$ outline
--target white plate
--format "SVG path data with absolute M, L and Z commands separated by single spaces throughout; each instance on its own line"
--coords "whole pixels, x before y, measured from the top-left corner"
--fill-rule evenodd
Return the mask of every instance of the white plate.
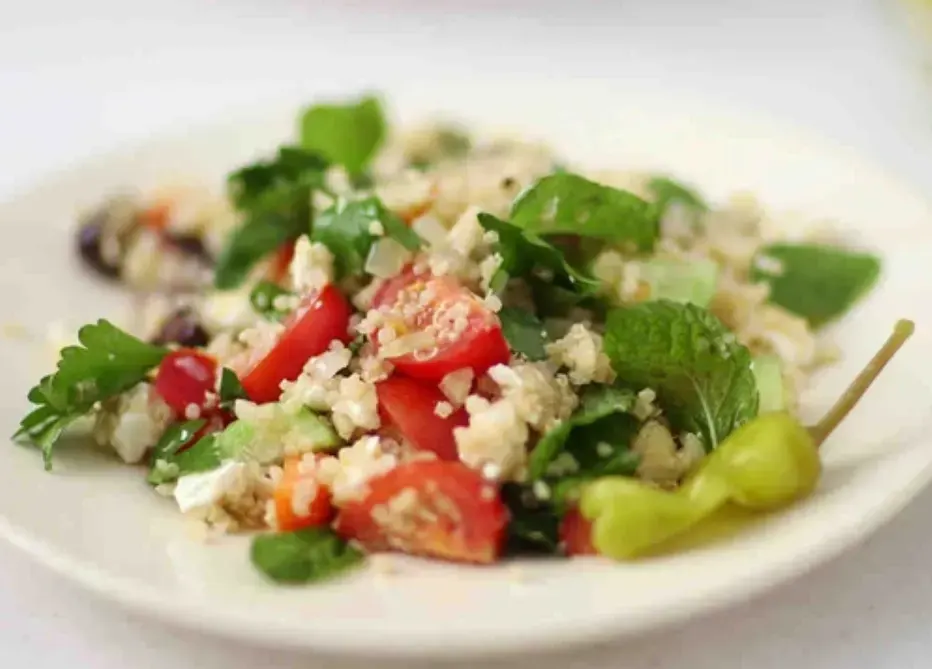
M 80 450 L 61 449 L 53 474 L 44 474 L 37 452 L 11 446 L 0 450 L 0 534 L 44 563 L 105 596 L 177 624 L 213 631 L 244 640 L 354 654 L 451 656 L 550 646 L 634 633 L 749 597 L 808 569 L 856 543 L 898 511 L 932 475 L 932 444 L 924 429 L 932 408 L 929 306 L 932 302 L 932 215 L 918 195 L 848 151 L 803 136 L 773 122 L 719 110 L 698 101 L 657 94 L 617 94 L 582 82 L 565 82 L 545 90 L 451 86 L 420 92 L 393 91 L 392 101 L 406 119 L 437 111 L 488 126 L 515 128 L 551 141 L 571 160 L 667 170 L 699 183 L 713 198 L 744 188 L 759 193 L 769 205 L 842 221 L 860 243 L 879 250 L 887 259 L 882 282 L 871 298 L 832 331 L 846 356 L 843 363 L 820 376 L 806 399 L 807 412 L 820 411 L 884 337 L 897 316 L 916 318 L 919 334 L 883 376 L 867 400 L 825 447 L 826 475 L 815 497 L 784 513 L 762 519 L 741 532 L 683 553 L 627 565 L 593 560 L 532 562 L 474 569 L 392 557 L 397 573 L 387 574 L 374 567 L 342 581 L 301 589 L 269 587 L 249 566 L 244 539 L 204 546 L 188 537 L 172 504 L 149 491 L 141 472 Z M 72 252 L 73 213 L 120 186 L 151 186 L 168 178 L 219 179 L 227 170 L 289 136 L 295 109 L 288 107 L 193 131 L 96 160 L 52 178 L 0 210 L 6 245 L 0 253 L 0 303 L 4 317 L 42 332 L 52 319 L 78 324 L 113 311 L 121 298 L 80 271 Z M 0 349 L 4 371 L 2 427 L 11 433 L 26 406 L 24 392 L 50 364 L 49 352 L 34 344 L 7 340 Z

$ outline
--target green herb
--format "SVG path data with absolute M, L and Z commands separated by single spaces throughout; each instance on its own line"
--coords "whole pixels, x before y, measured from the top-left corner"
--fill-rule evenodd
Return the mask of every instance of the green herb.
M 511 555 L 534 554 L 557 554 L 559 545 L 559 517 L 556 511 L 547 501 L 538 499 L 534 494 L 531 486 L 514 483 L 507 483 L 502 486 L 501 493 L 502 499 L 508 509 L 510 518 L 506 531 L 505 553 Z
M 229 409 L 236 400 L 241 399 L 248 399 L 247 394 L 235 372 L 228 368 L 223 368 L 221 372 L 221 377 L 219 390 L 220 406 L 224 409 Z
M 337 275 L 343 277 L 362 274 L 369 254 L 374 243 L 380 237 L 372 232 L 373 228 L 381 226 L 385 236 L 395 240 L 408 250 L 415 251 L 421 247 L 421 238 L 375 196 L 355 201 L 338 200 L 333 206 L 320 213 L 315 223 L 312 239 L 325 244 L 334 256 Z
M 169 426 L 153 449 L 150 458 L 150 470 L 146 481 L 153 485 L 158 485 L 176 480 L 181 473 L 181 468 L 177 463 L 176 455 L 181 448 L 192 441 L 195 436 L 206 424 L 206 420 L 202 419 L 176 423 Z
M 533 274 L 541 278 L 546 277 L 561 286 L 581 295 L 592 295 L 599 291 L 600 283 L 594 278 L 570 265 L 560 251 L 534 233 L 525 231 L 514 225 L 486 213 L 480 213 L 477 218 L 484 229 L 495 232 L 499 237 L 494 249 L 502 256 L 502 261 L 491 282 L 491 288 L 496 292 L 502 291 L 510 277 L 525 277 Z
M 192 426 L 195 421 L 182 424 L 178 431 L 172 431 L 176 426 L 171 426 L 155 449 L 158 450 L 165 444 L 160 457 L 153 455 L 147 481 L 153 485 L 172 482 L 185 475 L 210 471 L 220 466 L 223 459 L 218 448 L 218 433 L 211 433 L 204 436 L 191 446 L 178 452 L 179 448 L 190 442 L 197 430 L 192 430 Z M 187 440 L 181 440 L 187 435 Z
M 706 449 L 712 449 L 735 429 L 758 414 L 758 394 L 749 351 L 737 342 L 734 335 L 711 313 L 694 305 L 659 300 L 615 309 L 608 314 L 603 345 L 621 382 L 636 389 L 651 388 L 656 391 L 668 417 L 676 429 L 703 434 Z
M 708 206 L 701 196 L 694 190 L 680 182 L 664 176 L 655 176 L 649 180 L 647 187 L 654 197 L 657 206 L 662 213 L 670 204 L 675 203 L 682 205 L 692 211 L 702 213 L 708 211 Z
M 808 320 L 813 327 L 819 327 L 843 315 L 874 286 L 880 276 L 881 260 L 874 255 L 814 244 L 781 244 L 769 245 L 760 250 L 752 265 L 751 279 L 770 284 L 770 301 Z
M 280 321 L 290 313 L 289 311 L 276 308 L 274 304 L 275 298 L 284 295 L 290 295 L 291 293 L 272 281 L 258 281 L 250 293 L 249 299 L 253 308 L 257 313 L 270 320 Z
M 168 349 L 145 343 L 104 320 L 100 320 L 95 324 L 84 325 L 78 332 L 79 345 L 66 347 L 61 351 L 56 372 L 43 378 L 28 392 L 28 399 L 35 407 L 21 422 L 14 439 L 28 441 L 41 449 L 46 470 L 50 470 L 53 448 L 63 431 L 75 420 L 89 413 L 96 404 L 123 393 L 145 379 L 150 370 L 161 362 Z
M 530 312 L 523 309 L 508 307 L 503 307 L 497 315 L 501 323 L 503 333 L 512 351 L 524 355 L 529 361 L 542 360 L 547 357 L 545 348 L 546 336 L 543 325 L 539 319 Z
M 327 164 L 320 156 L 297 147 L 282 146 L 274 160 L 257 162 L 232 173 L 228 179 L 230 195 L 236 207 L 243 215 L 243 223 L 230 234 L 217 260 L 214 282 L 217 288 L 224 289 L 236 287 L 243 281 L 256 263 L 286 243 L 310 231 L 312 219 L 312 194 L 316 191 L 328 193 L 325 176 Z
M 529 457 L 528 466 L 528 475 L 531 480 L 541 479 L 548 473 L 548 468 L 555 459 L 566 447 L 572 432 L 575 444 L 577 429 L 594 423 L 613 414 L 630 412 L 634 407 L 636 400 L 635 394 L 629 390 L 600 385 L 594 385 L 589 387 L 581 399 L 579 407 L 569 419 L 565 420 L 542 436 Z
M 614 243 L 630 245 L 641 251 L 651 251 L 658 236 L 658 220 L 656 208 L 646 201 L 630 192 L 596 183 L 574 174 L 565 172 L 544 177 L 515 200 L 511 212 L 511 222 L 521 229 L 541 235 L 568 234 L 597 238 Z
M 251 548 L 251 561 L 256 568 L 275 582 L 293 584 L 317 582 L 336 576 L 361 563 L 364 559 L 364 555 L 330 530 L 322 528 L 310 528 L 287 533 L 257 535 L 253 540 Z
M 361 173 L 382 144 L 386 133 L 386 123 L 380 102 L 375 97 L 367 97 L 345 104 L 321 104 L 313 106 L 303 112 L 300 122 L 301 143 L 304 148 L 319 154 L 334 163 L 341 165 L 351 174 Z

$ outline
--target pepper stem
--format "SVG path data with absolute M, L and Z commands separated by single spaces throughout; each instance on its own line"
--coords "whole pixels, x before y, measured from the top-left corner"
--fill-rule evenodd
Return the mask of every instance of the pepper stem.
M 817 446 L 821 444 L 837 427 L 855 406 L 884 368 L 914 332 L 915 326 L 913 322 L 902 318 L 896 323 L 893 331 L 884 344 L 862 370 L 832 407 L 817 424 L 808 428 Z

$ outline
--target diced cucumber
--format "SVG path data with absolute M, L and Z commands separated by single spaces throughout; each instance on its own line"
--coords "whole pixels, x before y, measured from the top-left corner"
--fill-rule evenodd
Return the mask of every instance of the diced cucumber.
M 756 379 L 759 395 L 759 413 L 782 411 L 786 408 L 785 395 L 781 360 L 776 356 L 768 355 L 755 357 L 752 362 L 752 369 Z
M 717 264 L 710 260 L 701 260 L 691 261 L 655 258 L 644 262 L 641 266 L 640 276 L 650 287 L 650 299 L 664 299 L 684 303 L 691 303 L 701 307 L 707 307 L 716 291 L 719 270 Z
M 330 450 L 340 445 L 340 440 L 328 421 L 305 408 L 296 414 L 291 414 L 276 406 L 269 420 L 258 422 L 239 420 L 228 426 L 217 438 L 217 449 L 222 459 L 251 460 L 264 464 L 275 462 L 281 459 L 287 450 L 300 453 Z

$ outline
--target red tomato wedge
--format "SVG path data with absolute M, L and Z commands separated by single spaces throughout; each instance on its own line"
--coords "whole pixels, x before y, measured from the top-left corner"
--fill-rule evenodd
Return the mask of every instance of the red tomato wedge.
M 334 527 L 339 534 L 349 540 L 355 540 L 370 552 L 393 550 L 454 561 L 477 563 L 492 563 L 500 554 L 509 515 L 500 497 L 497 487 L 461 463 L 431 460 L 408 462 L 368 481 L 368 493 L 364 499 L 346 504 L 339 512 Z
M 396 370 L 411 377 L 438 382 L 448 373 L 464 368 L 471 368 L 477 377 L 493 365 L 508 362 L 510 354 L 497 317 L 482 301 L 453 277 L 418 274 L 410 269 L 386 282 L 375 295 L 373 303 L 374 308 L 389 308 L 388 318 L 400 336 L 417 332 L 431 332 L 437 344 L 431 352 L 407 353 L 390 359 Z M 372 341 L 378 347 L 377 337 Z
M 559 531 L 561 540 L 567 555 L 593 555 L 598 554 L 591 541 L 591 523 L 583 517 L 577 508 L 573 508 L 566 513 L 561 523 Z
M 383 426 L 395 430 L 419 451 L 429 451 L 434 453 L 442 460 L 457 461 L 458 457 L 453 432 L 454 427 L 468 425 L 468 415 L 463 408 L 454 410 L 446 417 L 439 416 L 436 410 L 438 403 L 448 403 L 445 396 L 434 386 L 420 381 L 396 375 L 376 384 L 379 407 L 379 411 Z
M 167 226 L 173 202 L 167 200 L 159 200 L 141 211 L 138 219 L 140 224 L 157 232 L 163 232 Z
M 328 285 L 321 292 L 308 295 L 285 323 L 285 329 L 278 341 L 264 358 L 259 361 L 242 379 L 242 384 L 249 398 L 255 402 L 262 403 L 276 401 L 280 395 L 280 383 L 285 380 L 292 381 L 298 377 L 308 359 L 325 352 L 334 340 L 349 342 L 348 325 L 352 311 L 350 305 L 336 287 Z
M 331 520 L 333 512 L 329 490 L 315 481 L 313 475 L 302 473 L 299 466 L 300 458 L 287 458 L 283 464 L 283 476 L 277 484 L 273 494 L 275 509 L 276 528 L 280 531 L 292 531 L 326 524 Z M 302 499 L 295 499 L 298 495 Z
M 217 361 L 212 357 L 194 349 L 181 349 L 168 353 L 163 359 L 157 371 L 155 381 L 155 390 L 177 415 L 184 416 L 189 405 L 194 405 L 200 410 L 204 408 L 208 392 L 212 392 L 215 387 L 217 371 Z
M 295 241 L 288 241 L 280 246 L 275 252 L 266 275 L 267 280 L 279 284 L 283 284 L 288 277 L 290 266 L 294 256 L 295 248 Z

